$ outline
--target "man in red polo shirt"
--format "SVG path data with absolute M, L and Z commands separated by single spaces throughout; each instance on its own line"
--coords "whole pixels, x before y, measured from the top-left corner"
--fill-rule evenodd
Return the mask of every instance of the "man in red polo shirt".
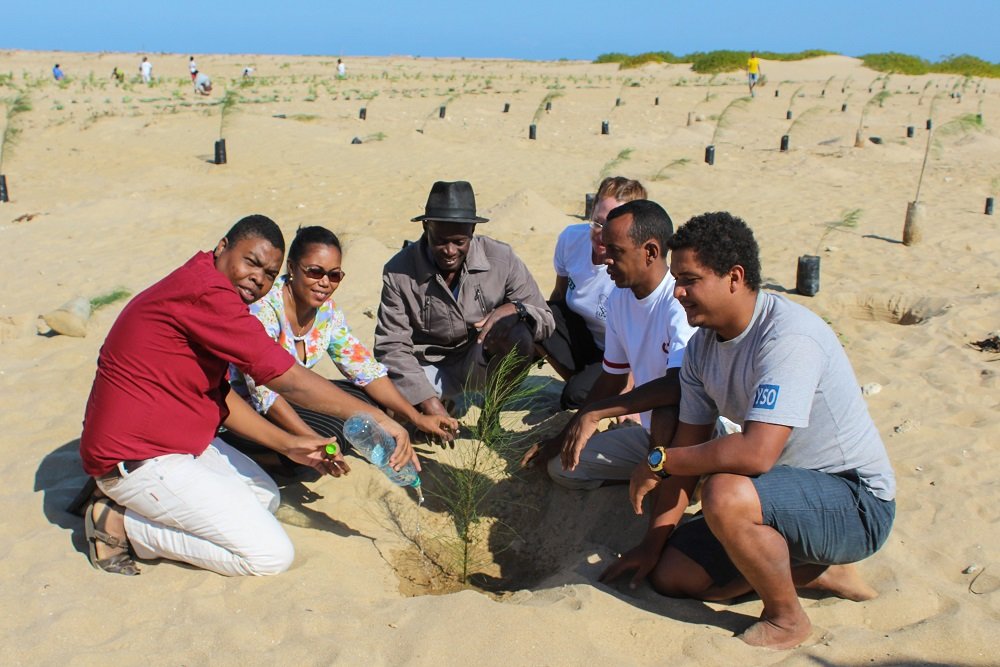
M 256 414 L 246 403 L 231 394 L 226 378 L 229 363 L 298 405 L 345 418 L 358 412 L 370 412 L 398 441 L 391 464 L 397 468 L 409 461 L 420 467 L 405 430 L 382 413 L 301 366 L 267 334 L 245 307 L 267 293 L 280 269 L 285 245 L 278 226 L 265 216 L 255 215 L 241 219 L 211 252 L 200 252 L 172 273 L 135 297 L 122 311 L 100 351 L 97 374 L 86 409 L 80 451 L 84 467 L 107 497 L 92 502 L 85 515 L 91 558 L 96 567 L 116 573 L 139 574 L 128 548 L 141 558 L 171 558 L 228 575 L 280 573 L 290 566 L 295 551 L 273 513 L 280 503 L 277 486 L 256 464 L 215 436 L 220 425 L 302 463 L 337 476 L 350 470 L 341 456 L 325 457 L 323 438 L 290 435 Z

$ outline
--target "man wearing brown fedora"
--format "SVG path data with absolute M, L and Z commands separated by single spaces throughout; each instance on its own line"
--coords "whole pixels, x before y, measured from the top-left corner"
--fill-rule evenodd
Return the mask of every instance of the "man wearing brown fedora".
M 412 219 L 423 223 L 423 233 L 418 241 L 403 248 L 384 267 L 382 292 L 375 334 L 375 355 L 388 369 L 390 377 L 403 396 L 426 414 L 448 414 L 443 401 L 483 387 L 497 361 L 515 349 L 528 364 L 533 357 L 534 343 L 549 337 L 555 327 L 552 315 L 532 275 L 509 245 L 474 233 L 477 224 L 489 221 L 476 215 L 475 196 L 471 185 L 466 181 L 438 182 L 433 185 L 423 214 Z

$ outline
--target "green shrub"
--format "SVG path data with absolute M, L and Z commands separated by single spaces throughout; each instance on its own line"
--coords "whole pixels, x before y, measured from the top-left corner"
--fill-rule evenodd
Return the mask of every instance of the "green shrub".
M 1000 78 L 1000 63 L 990 63 L 977 57 L 965 54 L 949 56 L 937 63 L 932 63 L 918 57 L 894 52 L 869 54 L 860 57 L 865 66 L 876 71 L 913 75 L 919 75 L 931 73 L 957 74 L 969 77 L 987 77 Z
M 920 57 L 894 52 L 861 55 L 861 60 L 866 67 L 875 71 L 911 75 L 920 75 L 930 73 L 932 64 Z
M 965 54 L 956 56 L 949 56 L 940 62 L 933 65 L 933 71 L 942 73 L 959 74 L 968 77 L 978 76 L 996 78 L 1000 77 L 1000 63 L 990 63 L 974 56 Z

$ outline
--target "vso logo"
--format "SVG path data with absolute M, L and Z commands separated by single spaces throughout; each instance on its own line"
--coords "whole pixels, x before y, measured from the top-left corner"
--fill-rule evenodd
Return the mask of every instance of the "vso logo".
M 753 405 L 754 408 L 771 410 L 775 409 L 780 387 L 776 385 L 760 384 L 756 390 Z

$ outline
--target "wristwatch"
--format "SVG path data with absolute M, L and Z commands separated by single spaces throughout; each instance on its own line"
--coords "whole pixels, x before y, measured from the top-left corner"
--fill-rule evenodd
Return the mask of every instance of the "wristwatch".
M 521 301 L 516 300 L 511 302 L 514 305 L 517 316 L 520 321 L 526 321 L 530 319 L 527 309 Z
M 664 469 L 667 459 L 666 449 L 663 446 L 652 448 L 647 457 L 647 463 L 650 470 L 663 480 L 671 475 Z

